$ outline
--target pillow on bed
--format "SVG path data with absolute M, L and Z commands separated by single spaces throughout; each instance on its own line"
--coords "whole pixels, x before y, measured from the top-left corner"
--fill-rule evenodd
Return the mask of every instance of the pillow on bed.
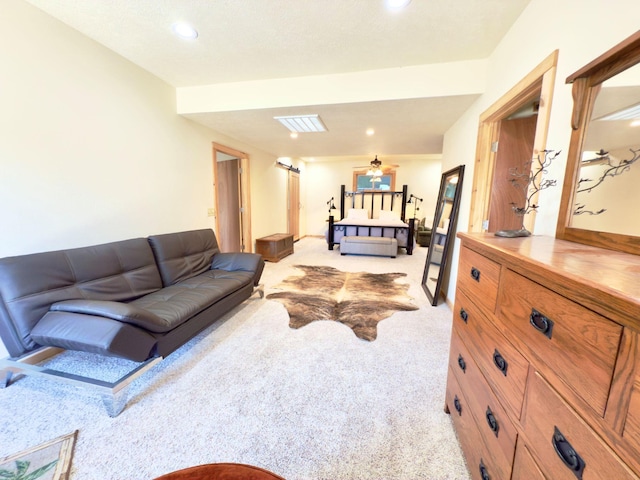
M 381 210 L 378 216 L 379 220 L 384 221 L 400 221 L 400 217 L 398 213 L 393 211 L 389 211 Z
M 368 219 L 369 217 L 368 210 L 366 209 L 350 209 L 349 208 L 347 217 L 350 219 L 358 219 L 356 220 L 364 219 Z

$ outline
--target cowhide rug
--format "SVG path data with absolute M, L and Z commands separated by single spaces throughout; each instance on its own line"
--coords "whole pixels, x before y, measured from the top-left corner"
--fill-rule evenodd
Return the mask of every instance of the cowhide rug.
M 266 298 L 282 302 L 288 311 L 290 318 L 290 327 L 297 329 L 317 320 L 334 320 L 349 326 L 357 337 L 370 341 L 376 339 L 378 322 L 390 316 L 396 311 L 408 311 L 419 309 L 410 302 L 411 298 L 407 293 L 409 285 L 394 282 L 399 278 L 406 277 L 405 273 L 394 273 L 376 274 L 364 272 L 353 273 L 340 271 L 332 267 L 298 265 L 294 266 L 305 273 L 301 276 L 290 276 L 274 288 L 286 291 L 268 294 Z

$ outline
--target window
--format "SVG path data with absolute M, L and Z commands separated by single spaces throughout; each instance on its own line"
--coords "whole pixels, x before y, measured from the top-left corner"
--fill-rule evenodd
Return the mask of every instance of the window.
M 395 191 L 395 172 L 386 172 L 381 176 L 375 177 L 370 175 L 366 175 L 366 171 L 354 172 L 353 185 L 353 191 L 375 190 L 390 191 Z

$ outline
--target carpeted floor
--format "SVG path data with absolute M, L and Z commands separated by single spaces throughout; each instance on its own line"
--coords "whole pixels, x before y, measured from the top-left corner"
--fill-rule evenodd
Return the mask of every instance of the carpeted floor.
M 0 458 L 78 429 L 71 479 L 149 479 L 167 472 L 203 463 L 222 462 L 246 463 L 266 468 L 290 480 L 305 479 L 461 479 L 469 479 L 449 416 L 443 412 L 451 319 L 448 306 L 431 307 L 420 286 L 426 250 L 418 247 L 412 256 L 401 254 L 396 258 L 341 256 L 338 251 L 328 251 L 324 240 L 309 237 L 295 244 L 296 253 L 276 263 L 268 263 L 262 278 L 266 293 L 294 271 L 293 264 L 328 265 L 347 271 L 407 272 L 408 292 L 420 310 L 396 313 L 379 323 L 377 340 L 370 342 L 358 339 L 347 326 L 332 321 L 318 321 L 296 330 L 289 328 L 287 312 L 279 302 L 254 297 L 166 359 L 131 385 L 128 406 L 117 418 L 108 418 L 98 396 L 55 382 L 27 376 L 0 393 Z M 56 368 L 99 372 L 105 380 L 114 378 L 129 365 L 125 361 L 68 353 L 56 360 Z

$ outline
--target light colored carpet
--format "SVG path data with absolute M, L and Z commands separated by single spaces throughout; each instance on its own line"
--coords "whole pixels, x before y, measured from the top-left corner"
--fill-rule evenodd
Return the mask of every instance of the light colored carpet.
M 449 416 L 443 412 L 452 313 L 446 305 L 431 308 L 420 286 L 426 251 L 418 246 L 412 257 L 401 253 L 397 258 L 341 256 L 338 251 L 328 251 L 323 239 L 307 238 L 295 244 L 296 253 L 276 263 L 267 263 L 263 277 L 266 292 L 294 272 L 292 264 L 329 265 L 347 271 L 406 272 L 409 292 L 420 310 L 400 312 L 379 323 L 377 340 L 370 342 L 358 339 L 348 327 L 332 321 L 318 321 L 296 330 L 288 328 L 288 316 L 282 304 L 255 296 L 160 363 L 131 385 L 128 406 L 117 418 L 108 417 L 97 395 L 52 381 L 27 376 L 0 392 L 0 458 L 78 429 L 78 438 L 73 459 L 71 479 L 149 479 L 161 474 L 201 463 L 232 462 L 251 464 L 270 470 L 290 480 L 305 479 L 469 479 Z M 75 370 L 99 371 L 105 379 L 116 378 L 129 362 L 83 354 L 67 353 L 55 360 L 55 368 Z

